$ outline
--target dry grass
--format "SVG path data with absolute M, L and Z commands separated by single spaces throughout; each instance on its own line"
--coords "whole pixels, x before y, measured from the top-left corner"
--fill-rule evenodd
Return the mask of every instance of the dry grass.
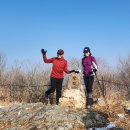
M 11 106 L 15 104 L 18 104 L 18 102 L 2 102 L 1 100 L 0 105 L 1 106 Z
M 112 98 L 108 100 L 107 98 L 107 104 L 109 107 L 107 108 L 103 98 L 100 98 L 99 102 L 97 102 L 99 103 L 95 105 L 94 104 L 93 109 L 96 111 L 100 113 L 104 114 L 109 121 L 110 122 L 111 122 L 117 125 L 117 126 L 126 130 L 130 130 L 129 127 L 130 129 L 130 116 L 127 112 L 126 114 L 125 107 L 126 109 L 129 105 L 130 107 L 130 102 L 122 100 L 121 101 L 117 100 L 113 100 Z

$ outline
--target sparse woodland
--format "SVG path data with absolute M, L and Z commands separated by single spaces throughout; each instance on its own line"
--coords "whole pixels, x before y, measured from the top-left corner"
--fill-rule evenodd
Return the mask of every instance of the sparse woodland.
M 45 90 L 46 90 L 50 83 L 50 74 L 51 70 L 50 66 L 49 68 L 44 67 L 44 63 L 42 64 L 32 63 L 28 61 L 21 62 L 15 61 L 13 66 L 9 68 L 6 65 L 6 58 L 4 55 L 0 54 L 0 99 L 1 101 L 14 102 L 14 101 L 21 102 L 37 102 L 42 95 L 43 95 Z M 99 98 L 104 92 L 104 94 L 108 99 L 112 98 L 119 101 L 124 100 L 129 100 L 130 98 L 130 56 L 129 56 L 125 58 L 127 59 L 120 59 L 117 68 L 115 68 L 115 70 L 111 69 L 107 63 L 101 59 L 97 57 L 98 67 L 98 73 L 97 71 L 98 78 L 102 87 L 102 93 L 97 82 L 97 78 L 95 76 L 94 91 L 94 96 Z M 70 69 L 75 69 L 77 70 L 82 68 L 81 63 L 81 61 L 76 59 L 77 58 L 72 58 L 67 61 L 69 61 L 69 65 L 68 65 Z M 64 87 L 67 82 L 68 76 L 66 74 L 64 82 Z M 82 74 L 80 74 L 81 76 L 82 78 Z

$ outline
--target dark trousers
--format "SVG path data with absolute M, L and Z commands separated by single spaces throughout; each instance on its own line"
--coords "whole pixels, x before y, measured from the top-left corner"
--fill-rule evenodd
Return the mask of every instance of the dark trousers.
M 45 92 L 48 96 L 49 95 L 54 92 L 55 92 L 56 89 L 56 102 L 58 105 L 59 101 L 60 96 L 61 98 L 61 94 L 62 88 L 63 78 L 60 79 L 51 77 L 51 85 L 50 89 L 49 89 Z
M 93 103 L 93 98 L 89 96 L 91 95 L 92 97 L 92 92 L 94 79 L 94 76 L 83 76 L 84 81 L 86 89 L 87 97 L 86 96 L 87 104 L 88 105 L 92 105 Z
M 94 80 L 94 76 L 83 76 L 84 81 L 86 89 L 87 94 L 92 93 L 93 85 Z

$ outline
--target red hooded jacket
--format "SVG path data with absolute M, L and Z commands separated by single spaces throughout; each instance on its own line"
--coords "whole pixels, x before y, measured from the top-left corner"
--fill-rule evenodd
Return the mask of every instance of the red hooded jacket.
M 47 58 L 45 54 L 43 57 L 43 61 L 46 63 L 52 63 L 53 65 L 51 75 L 51 77 L 56 78 L 63 78 L 64 76 L 63 72 L 67 73 L 68 75 L 70 73 L 68 69 L 67 61 L 63 58 L 60 59 L 56 57 L 48 59 Z

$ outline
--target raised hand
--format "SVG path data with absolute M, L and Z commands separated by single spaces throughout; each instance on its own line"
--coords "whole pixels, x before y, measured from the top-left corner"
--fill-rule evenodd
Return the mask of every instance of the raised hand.
M 42 49 L 41 50 L 42 55 L 46 55 L 47 51 L 48 50 Z

